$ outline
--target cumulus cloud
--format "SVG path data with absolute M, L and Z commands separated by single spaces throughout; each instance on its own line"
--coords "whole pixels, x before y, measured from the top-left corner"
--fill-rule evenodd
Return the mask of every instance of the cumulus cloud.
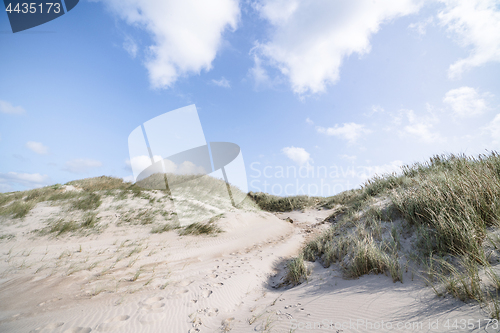
M 269 22 L 272 27 L 272 31 L 267 41 L 258 43 L 253 52 L 257 54 L 255 58 L 259 60 L 263 59 L 267 60 L 267 64 L 278 69 L 289 80 L 294 92 L 299 94 L 323 92 L 328 83 L 335 83 L 339 78 L 339 70 L 343 59 L 353 54 L 363 55 L 370 52 L 370 37 L 379 30 L 381 25 L 399 17 L 417 12 L 421 5 L 421 1 L 415 0 L 339 0 L 335 1 L 327 0 L 261 0 L 256 2 L 255 6 L 261 17 Z M 261 76 L 265 75 L 261 64 L 256 62 L 255 72 Z
M 447 92 L 444 97 L 443 102 L 450 107 L 455 116 L 464 118 L 465 117 L 472 117 L 484 113 L 488 108 L 484 99 L 480 97 L 477 91 L 473 88 L 464 86 L 460 88 L 454 89 Z
M 304 148 L 295 147 L 291 146 L 293 147 L 286 147 L 282 149 L 282 152 L 289 158 L 293 161 L 300 165 L 302 165 L 309 162 L 312 162 L 312 158 L 311 160 L 310 155 Z
M 230 82 L 225 78 L 223 77 L 219 80 L 212 80 L 212 84 L 213 83 L 218 86 L 225 88 L 230 88 Z
M 26 143 L 26 147 L 32 151 L 38 154 L 45 155 L 43 154 L 48 154 L 48 147 L 39 142 L 30 141 Z
M 348 141 L 350 143 L 354 143 L 363 135 L 371 133 L 371 131 L 364 126 L 366 125 L 350 122 L 352 123 L 344 123 L 341 127 L 337 124 L 333 127 L 328 128 L 320 127 L 321 126 L 316 127 L 317 132 L 323 134 L 330 136 L 336 136 Z
M 72 159 L 74 160 L 67 161 L 63 170 L 67 171 L 72 173 L 79 174 L 87 173 L 92 169 L 98 168 L 102 166 L 102 163 L 100 161 L 89 159 Z
M 439 12 L 438 17 L 442 25 L 447 27 L 448 31 L 454 35 L 461 46 L 470 48 L 471 52 L 467 58 L 461 59 L 450 65 L 448 73 L 451 79 L 460 77 L 463 72 L 471 68 L 483 65 L 489 62 L 500 62 L 500 8 L 497 0 L 439 0 L 446 6 L 443 10 Z
M 0 173 L 0 191 L 10 191 L 14 186 L 19 185 L 23 186 L 29 189 L 34 188 L 41 187 L 48 184 L 51 178 L 47 175 L 42 175 L 38 173 L 31 174 L 27 173 L 7 172 L 9 173 Z
M 148 55 L 145 64 L 148 71 L 151 84 L 153 88 L 169 88 L 181 76 L 191 74 L 197 74 L 202 70 L 211 70 L 212 62 L 221 46 L 222 36 L 226 29 L 236 29 L 240 16 L 240 12 L 238 0 L 216 0 L 208 1 L 186 0 L 181 1 L 175 0 L 99 0 L 107 5 L 112 12 L 130 25 L 144 30 L 150 34 L 153 42 L 146 51 Z
M 307 123 L 311 125 L 315 124 L 314 123 L 310 118 L 306 118 L 306 123 Z
M 402 136 L 411 136 L 415 137 L 419 140 L 426 143 L 433 143 L 442 141 L 445 139 L 436 131 L 434 131 L 434 125 L 440 121 L 431 111 L 428 115 L 422 116 L 417 116 L 413 110 L 401 110 L 399 115 L 394 118 L 394 123 L 399 126 L 404 128 L 398 132 Z
M 0 111 L 1 113 L 12 114 L 24 114 L 25 112 L 24 108 L 23 108 L 20 106 L 14 106 L 10 103 L 6 101 L 0 100 Z
M 207 174 L 208 172 L 201 166 L 196 165 L 189 161 L 185 161 L 181 164 L 177 164 L 167 159 L 162 159 L 162 157 L 158 155 L 153 155 L 154 162 L 157 162 L 163 160 L 163 163 L 155 170 L 149 170 L 153 173 L 160 172 L 171 173 L 179 175 Z M 145 155 L 140 155 L 132 158 L 132 160 L 127 160 L 126 164 L 131 167 L 134 173 L 135 181 L 140 174 L 140 173 L 148 168 L 152 165 L 150 157 Z

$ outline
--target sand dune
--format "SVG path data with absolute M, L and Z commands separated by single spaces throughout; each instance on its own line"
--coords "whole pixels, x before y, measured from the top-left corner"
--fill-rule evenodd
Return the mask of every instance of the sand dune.
M 100 223 L 109 226 L 96 233 L 71 233 L 58 236 L 33 234 L 31 230 L 43 228 L 46 220 L 64 213 L 63 209 L 44 202 L 38 204 L 25 219 L 3 219 L 2 234 L 13 234 L 13 238 L 0 240 L 0 332 L 274 332 L 314 332 L 318 331 L 345 332 L 454 332 L 465 322 L 467 331 L 498 332 L 493 323 L 485 330 L 489 317 L 478 308 L 452 299 L 437 298 L 416 275 L 406 271 L 403 283 L 394 283 L 386 275 L 367 275 L 355 280 L 344 280 L 338 267 L 324 268 L 317 263 L 308 263 L 313 273 L 307 282 L 295 287 L 281 286 L 286 260 L 297 254 L 305 240 L 328 226 L 326 219 L 333 211 L 319 209 L 273 214 L 254 209 L 234 209 L 226 213 L 216 224 L 225 232 L 215 235 L 180 236 L 174 231 L 153 234 L 149 225 L 120 223 L 125 217 L 113 200 L 107 198 L 99 209 Z M 127 202 L 129 206 L 141 209 L 141 203 Z

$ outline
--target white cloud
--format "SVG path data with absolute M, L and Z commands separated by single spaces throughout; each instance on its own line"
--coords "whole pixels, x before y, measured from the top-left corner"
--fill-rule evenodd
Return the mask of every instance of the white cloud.
M 26 147 L 34 152 L 38 154 L 48 154 L 48 147 L 47 147 L 42 144 L 43 143 L 30 141 L 26 143 Z
M 212 80 L 213 83 L 218 86 L 226 88 L 230 88 L 230 82 L 225 78 L 223 77 L 219 80 Z
M 470 55 L 466 58 L 458 60 L 449 67 L 449 73 L 450 78 L 459 78 L 463 72 L 471 68 L 483 65 L 489 62 L 500 62 L 500 8 L 497 0 L 439 0 L 445 4 L 445 9 L 438 13 L 438 17 L 442 25 L 446 27 L 457 39 L 460 45 L 471 49 Z
M 360 136 L 371 133 L 371 131 L 365 127 L 366 126 L 362 124 L 358 124 L 351 122 L 353 123 L 344 123 L 341 127 L 337 124 L 333 127 L 328 128 L 320 127 L 321 126 L 316 127 L 317 132 L 331 136 L 337 136 L 341 138 L 346 140 L 351 143 L 355 143 Z
M 135 40 L 131 37 L 127 35 L 126 37 L 125 35 L 125 40 L 123 43 L 123 47 L 132 58 L 135 58 L 137 55 L 138 50 L 138 46 Z
M 291 146 L 293 147 L 286 147 L 282 149 L 282 152 L 289 158 L 300 165 L 302 165 L 309 162 L 312 162 L 312 158 L 311 160 L 310 155 L 304 148 L 295 147 Z
M 432 17 L 428 18 L 428 19 L 416 22 L 409 25 L 408 28 L 415 31 L 421 36 L 425 35 L 427 26 L 433 23 L 434 22 L 434 18 Z
M 0 173 L 0 191 L 8 191 L 12 189 L 16 185 L 21 185 L 30 189 L 33 188 L 41 187 L 48 184 L 51 178 L 47 175 L 42 175 L 38 173 L 31 174 L 27 173 L 7 172 L 9 173 Z
M 141 156 L 136 156 L 131 159 L 133 160 L 126 160 L 126 164 L 131 167 L 135 177 L 137 178 L 142 171 L 146 169 L 152 165 L 150 157 L 145 155 L 139 155 Z M 159 155 L 155 155 L 153 156 L 154 162 L 156 162 L 162 159 L 163 158 Z
M 262 64 L 262 60 L 258 56 L 254 54 L 254 65 L 249 71 L 249 75 L 254 81 L 256 86 L 260 87 L 269 88 L 274 86 L 280 80 L 271 79 L 265 68 L 264 68 Z M 252 53 L 256 52 L 254 48 L 251 52 Z
M 496 144 L 500 143 L 500 113 L 495 116 L 495 117 L 485 128 L 487 132 L 489 132 L 495 144 Z
M 314 123 L 310 118 L 306 118 L 306 123 L 307 123 L 311 125 L 315 124 Z
M 401 110 L 400 115 L 394 118 L 397 125 L 400 126 L 405 123 L 407 124 L 403 126 L 403 130 L 398 132 L 402 136 L 413 136 L 422 141 L 426 143 L 432 143 L 444 141 L 444 140 L 438 132 L 433 131 L 434 125 L 440 121 L 432 112 L 425 116 L 416 116 L 413 110 Z M 404 119 L 406 115 L 406 122 Z
M 20 106 L 14 106 L 10 103 L 6 101 L 0 100 L 0 111 L 1 113 L 14 114 L 24 114 L 25 112 L 24 108 L 23 108 Z
M 240 16 L 240 12 L 238 0 L 216 0 L 208 1 L 186 0 L 99 0 L 107 5 L 110 10 L 130 25 L 143 29 L 151 35 L 153 43 L 147 50 L 148 56 L 145 63 L 152 87 L 157 88 L 169 88 L 181 76 L 189 74 L 197 74 L 202 70 L 210 70 L 214 59 L 221 46 L 222 34 L 228 28 L 235 30 Z
M 382 176 L 382 175 L 386 174 L 399 173 L 401 170 L 401 166 L 405 165 L 401 160 L 396 160 L 387 164 L 376 166 L 365 166 L 360 168 L 361 172 L 356 175 L 364 180 L 367 180 L 374 177 L 376 175 Z
M 207 172 L 202 166 L 198 166 L 193 163 L 189 161 L 185 161 L 179 165 L 177 165 L 173 162 L 169 160 L 165 159 L 164 162 L 165 173 L 172 173 L 180 175 L 197 174 L 207 174 Z
M 69 172 L 78 174 L 85 173 L 89 172 L 91 169 L 98 168 L 102 166 L 102 164 L 100 161 L 89 159 L 72 159 L 74 160 L 67 161 L 63 170 L 69 171 Z
M 162 166 L 152 172 L 163 172 L 176 174 L 180 175 L 193 174 L 207 174 L 207 170 L 205 170 L 202 166 L 198 166 L 193 163 L 189 161 L 185 161 L 181 164 L 177 164 L 167 159 L 162 159 L 162 157 L 158 155 L 153 155 L 154 162 L 157 162 L 163 160 Z M 145 155 L 139 155 L 141 156 L 136 156 L 131 160 L 127 160 L 126 164 L 132 168 L 135 178 L 131 180 L 133 181 L 141 174 L 140 173 L 148 168 L 152 165 L 150 157 Z
M 417 12 L 422 4 L 420 0 L 316 0 L 259 0 L 255 6 L 262 18 L 268 21 L 273 28 L 267 42 L 258 43 L 253 52 L 259 55 L 255 59 L 266 59 L 269 65 L 279 69 L 283 75 L 289 79 L 294 92 L 299 94 L 323 92 L 328 83 L 335 83 L 339 78 L 339 69 L 342 63 L 343 59 L 355 53 L 361 56 L 370 52 L 370 37 L 379 30 L 381 25 L 395 18 Z M 262 76 L 261 64 L 256 62 L 254 72 Z
M 462 87 L 460 88 L 454 89 L 447 92 L 444 97 L 443 102 L 449 106 L 453 112 L 457 117 L 470 117 L 482 114 L 488 109 L 485 100 L 481 98 L 475 89 L 470 87 Z

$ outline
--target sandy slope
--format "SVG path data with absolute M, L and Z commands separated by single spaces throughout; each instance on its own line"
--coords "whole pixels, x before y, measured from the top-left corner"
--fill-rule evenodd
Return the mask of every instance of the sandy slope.
M 160 234 L 150 234 L 151 227 L 136 225 L 111 225 L 101 233 L 84 236 L 34 237 L 28 233 L 47 216 L 58 213 L 57 209 L 40 203 L 26 220 L 2 224 L 2 233 L 15 233 L 15 239 L 0 241 L 0 332 L 256 332 L 433 332 L 458 331 L 452 327 L 456 318 L 459 329 L 463 319 L 470 327 L 460 331 L 484 331 L 487 316 L 479 309 L 451 299 L 439 299 L 410 272 L 405 275 L 404 284 L 394 283 L 387 276 L 366 276 L 356 280 L 343 280 L 337 267 L 324 268 L 318 264 L 310 264 L 313 273 L 308 282 L 293 288 L 279 287 L 286 259 L 296 254 L 306 238 L 328 225 L 322 221 L 332 212 L 321 210 L 276 214 L 260 212 L 236 211 L 228 213 L 218 223 L 225 232 L 216 236 L 179 236 L 173 231 Z M 110 222 L 119 220 L 119 216 L 108 209 L 105 214 Z M 487 332 L 498 332 L 491 324 Z M 284 221 L 289 216 L 295 223 Z

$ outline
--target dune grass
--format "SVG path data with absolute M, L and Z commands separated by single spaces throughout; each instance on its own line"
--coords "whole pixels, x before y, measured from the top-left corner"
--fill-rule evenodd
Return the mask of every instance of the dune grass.
M 302 210 L 306 208 L 316 206 L 319 202 L 324 200 L 323 198 L 319 198 L 311 197 L 304 195 L 295 196 L 289 197 L 281 197 L 272 195 L 265 193 L 257 193 L 251 192 L 247 195 L 263 210 L 271 212 L 287 212 L 295 210 Z
M 500 279 L 495 268 L 491 263 L 492 253 L 500 247 L 494 244 L 493 236 L 500 226 L 500 155 L 494 152 L 476 157 L 461 155 L 435 155 L 428 162 L 404 166 L 399 174 L 377 176 L 369 180 L 359 189 L 347 191 L 324 200 L 323 207 L 343 206 L 331 228 L 306 244 L 300 253 L 304 260 L 320 260 L 326 267 L 337 262 L 347 277 L 356 277 L 369 273 L 387 273 L 395 281 L 402 281 L 401 259 L 411 257 L 438 295 L 450 294 L 462 300 L 473 300 L 490 309 L 491 317 L 499 318 L 500 308 L 497 295 L 500 288 Z M 411 255 L 401 250 L 399 245 L 400 239 L 413 236 Z M 384 198 L 391 200 L 383 210 L 374 206 L 374 202 Z M 399 229 L 390 221 L 400 221 L 401 225 Z
M 60 219 L 51 223 L 47 229 L 41 231 L 42 234 L 48 234 L 54 233 L 58 236 L 67 233 L 71 232 L 96 231 L 99 227 L 98 223 L 99 219 L 96 213 L 86 213 L 80 222 L 72 220 L 66 222 L 64 219 Z
M 90 178 L 69 182 L 65 184 L 74 186 L 83 191 L 64 191 L 62 184 L 57 184 L 31 190 L 7 193 L 0 194 L 0 216 L 10 216 L 14 218 L 24 218 L 34 206 L 38 203 L 47 201 L 60 204 L 65 204 L 68 200 L 72 201 L 70 207 L 71 209 L 88 210 L 94 210 L 99 207 L 101 200 L 99 191 L 108 191 L 117 190 L 126 191 L 135 194 L 140 193 L 142 189 L 130 183 L 125 182 L 120 178 L 103 176 L 101 177 Z
M 298 257 L 290 259 L 286 264 L 287 272 L 286 276 L 284 278 L 284 283 L 288 285 L 292 285 L 294 286 L 300 284 L 305 281 L 306 281 L 309 274 L 309 272 L 305 264 L 304 260 L 303 255 L 299 255 Z
M 223 213 L 213 217 L 206 223 L 200 223 L 198 222 L 190 224 L 184 227 L 179 229 L 178 234 L 181 235 L 212 235 L 217 234 L 223 232 L 222 229 L 217 226 L 216 221 L 223 217 Z

